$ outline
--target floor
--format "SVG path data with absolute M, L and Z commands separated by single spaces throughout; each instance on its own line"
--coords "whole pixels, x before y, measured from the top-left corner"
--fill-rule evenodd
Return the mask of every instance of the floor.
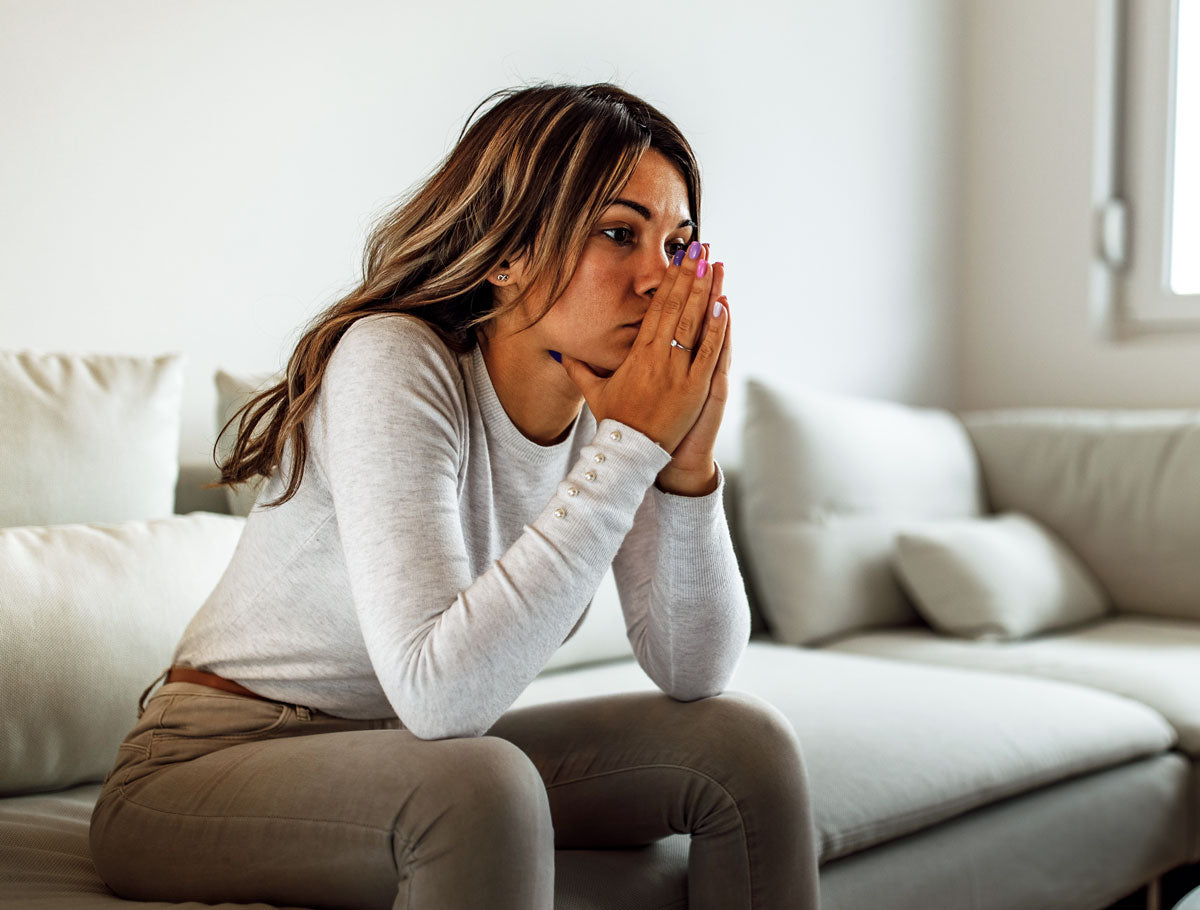
M 1179 867 L 1165 874 L 1161 880 L 1161 910 L 1171 910 L 1183 896 L 1200 885 L 1200 863 Z M 1103 910 L 1147 910 L 1147 889 L 1143 888 L 1138 891 L 1109 906 Z

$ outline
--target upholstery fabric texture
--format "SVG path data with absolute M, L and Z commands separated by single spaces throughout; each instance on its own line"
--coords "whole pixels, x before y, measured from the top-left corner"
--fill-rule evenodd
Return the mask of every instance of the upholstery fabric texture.
M 934 828 L 834 862 L 821 869 L 821 910 L 862 910 L 868 908 L 969 908 L 973 910 L 1008 910 L 1034 908 L 1061 910 L 1098 910 L 1128 895 L 1131 882 L 1147 882 L 1189 858 L 1186 849 L 1190 811 L 1185 797 L 1192 768 L 1176 753 L 1148 758 L 1075 779 L 994 804 Z
M 1033 517 L 1058 535 L 1095 575 L 1119 611 L 1171 618 L 1200 620 L 1200 469 L 1200 412 L 1193 410 L 1118 411 L 1029 409 L 966 414 L 963 419 L 977 451 L 993 511 L 1018 511 Z
M 110 522 L 166 516 L 173 512 L 178 466 L 184 358 L 176 353 L 153 357 L 60 354 L 23 351 L 0 353 L 0 505 L 0 526 L 45 525 L 86 522 Z
M 784 393 L 753 380 L 748 383 L 738 520 L 747 572 L 752 579 L 758 604 L 775 639 L 790 644 L 814 643 L 861 628 L 912 624 L 920 620 L 890 570 L 895 530 L 914 520 L 980 516 L 984 501 L 975 455 L 962 424 L 950 412 L 839 396 L 808 390 Z
M 1057 628 L 1075 625 L 1102 617 L 1108 611 L 1107 597 L 1092 575 L 1056 536 L 1029 517 L 1015 512 L 975 519 L 955 519 L 903 527 L 897 536 L 894 564 L 898 575 L 922 615 L 935 629 L 965 638 L 1020 638 Z
M 106 524 L 101 523 L 0 529 L 0 635 L 6 658 L 0 662 L 0 688 L 6 705 L 0 719 L 0 795 L 56 789 L 103 778 L 113 765 L 119 743 L 135 722 L 137 699 L 151 680 L 169 665 L 171 650 L 187 622 L 215 584 L 235 549 L 245 520 L 234 516 L 194 513 L 190 515 Z
M 1200 759 L 1200 625 L 1183 621 L 1119 615 L 1099 622 L 1022 641 L 975 641 L 950 638 L 926 628 L 883 630 L 860 633 L 828 645 L 829 651 L 889 658 L 910 663 L 924 663 L 1063 680 L 1118 694 L 1153 708 L 1176 729 L 1180 749 Z

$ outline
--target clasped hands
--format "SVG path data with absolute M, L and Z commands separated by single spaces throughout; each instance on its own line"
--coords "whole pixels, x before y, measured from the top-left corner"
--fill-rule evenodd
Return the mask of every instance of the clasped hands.
M 597 422 L 611 417 L 645 434 L 673 456 L 658 475 L 656 485 L 665 492 L 693 496 L 709 495 L 719 485 L 714 456 L 715 442 L 728 398 L 731 345 L 728 301 L 723 292 L 724 264 L 708 262 L 708 245 L 694 241 L 672 258 L 645 314 L 628 356 L 610 377 L 599 377 L 584 363 L 563 354 L 562 365 L 585 398 Z

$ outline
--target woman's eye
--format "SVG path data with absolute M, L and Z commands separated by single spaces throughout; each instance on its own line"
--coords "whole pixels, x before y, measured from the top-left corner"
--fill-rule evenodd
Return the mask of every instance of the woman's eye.
M 667 244 L 667 250 L 669 255 L 672 255 L 682 249 L 686 250 L 689 245 L 687 241 L 672 241 Z
M 620 239 L 612 234 L 633 235 L 630 229 L 622 227 L 601 230 L 601 232 L 607 236 L 619 245 L 625 245 L 630 241 Z

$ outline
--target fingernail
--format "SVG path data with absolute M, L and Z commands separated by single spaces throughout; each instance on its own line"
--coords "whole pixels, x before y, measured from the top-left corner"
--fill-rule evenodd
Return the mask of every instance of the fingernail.
M 672 260 L 672 264 L 676 266 L 680 265 L 687 253 L 686 249 L 679 249 L 674 253 Z
M 549 353 L 551 357 L 561 364 L 562 362 L 562 355 L 558 352 L 550 349 Z
M 698 241 L 694 241 L 689 245 L 687 253 L 689 258 L 694 260 L 698 258 L 702 249 L 701 245 Z
M 702 278 L 706 274 L 708 266 L 707 260 L 701 260 L 698 264 L 696 274 L 698 278 Z
M 724 268 L 724 264 L 723 261 L 718 261 L 714 263 L 714 267 L 718 265 Z
M 722 309 L 723 309 L 720 300 L 719 300 L 714 303 L 713 311 L 712 314 L 714 319 L 721 317 Z

